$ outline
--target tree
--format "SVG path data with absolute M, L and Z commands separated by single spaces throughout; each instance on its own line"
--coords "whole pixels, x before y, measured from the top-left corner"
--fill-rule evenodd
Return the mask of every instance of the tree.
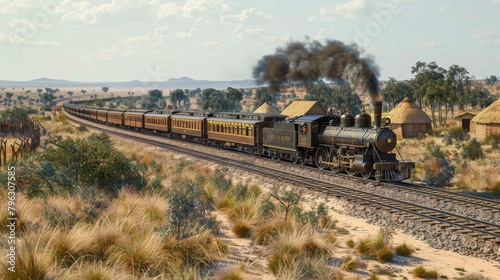
M 159 108 L 160 106 L 160 100 L 163 100 L 163 94 L 161 90 L 157 89 L 152 89 L 154 90 L 149 90 L 147 95 L 143 96 L 141 100 L 141 105 L 142 109 L 150 110 L 155 108 Z
M 226 96 L 226 97 L 229 101 L 230 105 L 230 110 L 241 110 L 241 107 L 240 102 L 243 98 L 243 94 L 242 91 L 231 87 L 228 87 L 225 92 Z
M 229 109 L 229 101 L 226 96 L 222 91 L 211 88 L 203 89 L 201 93 L 198 97 L 197 102 L 199 107 L 203 110 L 209 110 L 209 109 L 217 111 L 225 111 Z
M 452 114 L 453 117 L 453 109 L 454 105 L 458 104 L 459 108 L 463 110 L 464 106 L 468 103 L 468 95 L 470 92 L 470 88 L 466 86 L 470 81 L 469 72 L 463 67 L 457 65 L 453 65 L 449 67 L 447 74 L 447 81 L 450 85 L 450 89 L 451 91 L 448 95 L 447 101 L 450 105 Z
M 102 87 L 102 91 L 106 93 L 108 92 L 109 88 L 110 87 Z
M 182 182 L 177 186 L 170 189 L 166 196 L 169 207 L 166 213 L 169 221 L 168 225 L 166 227 L 166 233 L 175 236 L 176 240 L 180 240 L 195 235 L 204 231 L 213 229 L 216 225 L 216 223 L 211 214 L 213 207 L 207 200 L 208 195 L 203 188 L 199 186 L 193 181 Z
M 82 89 L 80 92 L 83 94 L 84 94 L 88 91 Z
M 263 104 L 267 102 L 271 104 L 276 103 L 275 95 L 274 91 L 273 91 L 267 87 L 261 87 L 257 89 L 255 97 L 254 106 L 253 111 L 254 111 Z
M 181 89 L 176 89 L 170 93 L 170 101 L 175 107 L 180 109 L 181 107 L 181 102 L 184 101 L 187 96 L 187 94 Z M 176 105 L 178 102 L 178 106 Z
M 70 96 L 72 96 L 74 93 L 75 92 L 69 91 L 66 93 Z
M 40 95 L 43 90 L 44 89 L 39 89 L 35 90 L 37 91 L 39 95 Z
M 383 98 L 384 102 L 387 102 L 389 106 L 388 105 L 389 110 L 395 107 L 395 104 L 398 103 L 406 97 L 411 97 L 412 95 L 411 91 L 410 86 L 407 82 L 398 82 L 394 77 L 390 77 L 385 88 L 381 90 L 381 94 Z
M 115 193 L 121 186 L 128 185 L 141 187 L 144 182 L 136 167 L 123 155 L 114 148 L 108 135 L 102 134 L 93 134 L 86 138 L 80 139 L 53 137 L 48 139 L 46 149 L 36 153 L 22 160 L 22 170 L 17 175 L 21 178 L 22 186 L 29 193 L 40 193 L 47 189 L 52 193 L 61 190 L 72 192 L 77 189 L 77 186 L 95 187 Z
M 292 189 L 290 190 L 284 189 L 280 189 L 277 187 L 272 187 L 269 196 L 275 199 L 279 203 L 280 207 L 285 213 L 285 222 L 288 222 L 289 217 L 297 208 L 303 194 L 303 190 Z
M 6 92 L 6 96 L 9 100 L 10 99 L 13 97 L 13 93 L 9 92 Z
M 428 106 L 431 110 L 431 119 L 432 117 L 434 127 L 441 126 L 446 124 L 448 110 L 450 109 L 449 104 L 447 101 L 448 97 L 447 95 L 450 91 L 450 84 L 446 82 L 447 71 L 443 68 L 438 66 L 435 61 L 428 64 L 421 62 L 417 62 L 415 66 L 412 69 L 412 73 L 415 74 L 415 78 L 410 82 L 414 93 L 414 97 L 419 99 L 420 102 Z M 445 114 L 443 114 L 443 110 L 440 109 L 445 105 Z M 435 115 L 437 111 L 438 116 Z

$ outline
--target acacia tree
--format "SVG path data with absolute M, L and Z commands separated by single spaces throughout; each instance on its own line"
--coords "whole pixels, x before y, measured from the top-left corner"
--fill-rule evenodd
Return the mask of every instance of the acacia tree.
M 446 76 L 447 72 L 444 68 L 440 67 L 434 61 L 428 64 L 419 61 L 412 68 L 412 74 L 415 74 L 415 78 L 410 82 L 414 94 L 414 98 L 420 100 L 420 107 L 423 103 L 431 109 L 431 119 L 432 117 L 434 127 L 445 124 L 447 119 L 447 113 L 449 109 L 448 104 L 446 101 L 446 97 L 450 90 L 450 84 L 446 82 Z M 443 115 L 441 108 L 444 104 L 445 108 L 445 114 Z M 438 112 L 438 116 L 436 118 L 436 111 Z
M 263 104 L 267 102 L 273 104 L 271 103 L 276 103 L 275 93 L 270 89 L 266 87 L 261 87 L 257 89 L 255 97 L 253 112 Z
M 207 200 L 208 195 L 203 188 L 198 186 L 195 182 L 192 181 L 188 182 L 182 182 L 170 190 L 166 196 L 169 207 L 166 214 L 169 220 L 169 223 L 166 229 L 167 234 L 174 236 L 178 240 L 186 238 L 197 234 L 201 232 L 215 228 L 216 224 L 215 220 L 211 217 L 211 212 L 214 208 Z
M 217 111 L 227 111 L 230 107 L 229 101 L 226 96 L 222 91 L 211 88 L 203 89 L 197 100 L 198 106 L 203 110 L 209 110 L 209 109 Z
M 409 85 L 406 81 L 404 82 L 398 82 L 394 77 L 390 77 L 385 88 L 381 90 L 381 94 L 383 98 L 384 102 L 387 102 L 389 110 L 393 109 L 396 103 L 398 103 L 406 97 L 412 97 L 412 93 Z
M 147 95 L 143 96 L 141 99 L 141 105 L 142 109 L 149 110 L 159 107 L 160 108 L 165 108 L 166 105 L 165 102 L 159 102 L 163 100 L 163 94 L 161 90 L 157 89 L 152 89 L 154 90 L 149 90 Z
M 181 89 L 176 89 L 170 93 L 170 100 L 172 104 L 174 104 L 175 107 L 180 109 L 181 107 L 181 102 L 185 100 L 187 96 L 185 92 Z M 178 106 L 176 105 L 178 102 Z
M 468 96 L 470 93 L 470 85 L 469 87 L 470 79 L 469 72 L 463 67 L 457 65 L 453 65 L 449 67 L 447 74 L 447 82 L 449 83 L 451 91 L 447 99 L 448 103 L 450 104 L 452 116 L 453 116 L 453 107 L 457 104 L 462 111 L 464 107 L 468 102 Z
M 231 87 L 228 87 L 225 92 L 226 96 L 230 103 L 230 110 L 236 110 L 241 109 L 240 101 L 243 99 L 243 95 L 242 91 Z

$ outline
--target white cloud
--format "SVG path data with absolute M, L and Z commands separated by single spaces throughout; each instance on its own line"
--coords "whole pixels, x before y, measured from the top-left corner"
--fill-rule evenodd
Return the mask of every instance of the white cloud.
M 160 9 L 158 13 L 158 17 L 161 18 L 167 18 L 172 16 L 176 16 L 180 14 L 181 10 L 180 6 L 175 3 L 171 2 L 167 3 L 165 3 L 160 6 Z
M 312 39 L 320 41 L 322 41 L 329 38 L 332 38 L 333 30 L 333 28 L 323 28 L 319 30 L 318 31 L 312 38 Z
M 182 31 L 176 32 L 172 32 L 172 35 L 174 35 L 179 38 L 184 39 L 191 38 L 193 36 L 193 32 L 196 31 L 196 28 L 193 27 L 189 29 L 189 31 L 184 30 Z
M 16 14 L 19 12 L 18 11 L 33 7 L 32 1 L 26 0 L 20 0 L 16 1 L 8 0 L 0 0 L 0 14 Z
M 441 41 L 433 40 L 435 41 L 429 40 L 420 40 L 418 44 L 419 48 L 424 49 L 434 48 L 438 48 L 444 45 L 445 44 Z
M 243 11 L 239 14 L 230 14 L 222 16 L 220 20 L 223 23 L 227 24 L 250 23 L 256 23 L 269 22 L 273 20 L 273 16 L 262 11 L 260 11 L 254 8 L 250 8 Z
M 438 13 L 442 13 L 444 11 L 449 8 L 450 4 L 450 2 L 447 3 L 439 8 L 438 11 Z
M 60 41 L 30 40 L 25 37 L 20 36 L 17 34 L 13 35 L 9 35 L 4 33 L 0 33 L 0 43 L 6 43 L 12 45 L 13 48 L 17 50 L 20 47 L 26 46 L 45 47 L 56 47 L 60 46 Z
M 76 55 L 80 60 L 90 62 L 96 62 L 109 60 L 113 58 L 115 56 L 119 54 L 119 51 L 117 47 L 109 47 L 111 48 L 106 48 L 101 50 L 98 54 L 82 55 L 81 53 L 77 53 Z
M 500 46 L 500 33 L 497 32 L 492 30 L 482 30 L 484 31 L 477 30 L 473 30 L 473 37 L 478 41 L 481 46 Z
M 205 41 L 199 44 L 198 47 L 201 48 L 219 48 L 226 45 L 224 43 L 220 41 L 212 40 L 208 40 L 210 41 Z
M 261 45 L 284 45 L 291 42 L 293 38 L 290 34 L 285 34 L 287 35 L 278 36 L 280 35 L 269 35 L 261 37 L 258 44 Z
M 265 33 L 263 28 L 257 27 L 245 27 L 242 25 L 236 25 L 233 30 L 233 39 L 236 40 L 242 40 L 252 38 L 256 39 L 257 38 L 261 36 Z
M 495 4 L 499 4 L 500 2 L 500 0 L 492 0 L 492 3 Z
M 402 11 L 401 2 L 410 2 L 413 0 L 402 1 L 404 0 L 396 1 L 366 0 L 350 0 L 350 1 L 339 4 L 332 6 L 325 6 L 320 8 L 319 13 L 321 18 L 325 20 L 330 20 L 346 18 L 350 18 L 354 19 L 371 17 L 382 12 L 388 12 L 392 14 L 396 14 Z
M 94 24 L 98 22 L 98 17 L 105 13 L 109 13 L 117 8 L 113 3 L 109 4 L 100 4 L 96 6 L 91 6 L 90 3 L 85 1 L 81 2 L 73 2 L 70 0 L 63 0 L 55 9 L 55 14 L 60 14 L 62 20 L 67 22 L 74 23 L 78 23 L 82 22 L 85 23 Z
M 182 6 L 177 4 L 178 3 L 170 2 L 164 3 L 159 6 L 158 16 L 160 19 L 165 18 L 174 17 L 179 18 L 189 18 L 197 16 L 202 14 L 208 11 L 217 12 L 225 9 L 223 7 L 227 0 L 223 1 L 215 0 L 186 0 Z
M 314 21 L 316 19 L 316 15 L 312 15 L 307 17 L 307 21 L 310 22 Z

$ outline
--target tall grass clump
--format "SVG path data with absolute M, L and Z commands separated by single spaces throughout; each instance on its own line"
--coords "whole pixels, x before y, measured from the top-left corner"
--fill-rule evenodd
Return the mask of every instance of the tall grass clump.
M 332 245 L 323 239 L 322 236 L 309 226 L 303 227 L 298 224 L 297 225 L 279 232 L 271 242 L 269 247 L 268 267 L 273 274 L 279 278 L 283 277 L 290 274 L 299 275 L 308 279 L 320 279 L 318 274 L 321 270 L 317 265 L 323 261 L 326 263 L 331 256 Z M 327 269 L 328 265 L 324 265 L 322 269 Z
M 391 237 L 389 233 L 383 230 L 381 230 L 376 236 L 364 238 L 359 241 L 356 247 L 358 253 L 366 258 L 372 259 L 376 259 L 383 262 L 391 262 L 394 257 L 394 252 L 391 248 L 390 241 Z
M 419 267 L 414 268 L 410 273 L 414 276 L 418 278 L 431 279 L 436 279 L 439 277 L 439 273 L 435 270 L 428 270 L 422 266 L 417 266 Z
M 415 254 L 415 249 L 411 246 L 409 245 L 405 242 L 403 242 L 403 243 L 397 246 L 396 247 L 395 249 L 398 254 L 402 256 L 411 256 L 414 252 Z

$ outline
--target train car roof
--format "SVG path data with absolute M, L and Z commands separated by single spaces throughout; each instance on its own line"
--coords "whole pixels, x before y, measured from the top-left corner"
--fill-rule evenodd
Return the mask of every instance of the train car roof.
M 287 116 L 278 114 L 258 113 L 245 113 L 225 112 L 216 112 L 218 113 L 214 113 L 214 117 L 230 119 L 240 119 L 261 120 L 267 118 L 287 118 L 285 117 Z
M 126 115 L 139 115 L 141 116 L 149 112 L 151 112 L 151 110 L 127 110 L 123 113 Z
M 170 116 L 172 117 L 170 118 L 175 119 L 182 119 L 199 120 L 203 120 L 208 118 L 205 116 L 196 116 L 184 115 L 174 114 Z
M 172 115 L 168 113 L 161 113 L 153 112 L 149 112 L 144 115 L 146 116 L 150 117 L 148 116 L 161 117 L 169 117 Z
M 295 122 L 313 121 L 315 121 L 323 119 L 327 120 L 328 119 L 332 116 L 329 115 L 305 115 L 300 117 L 296 119 L 295 118 Z
M 208 118 L 208 121 L 212 121 L 227 122 L 237 123 L 252 124 L 263 122 L 263 120 L 259 120 L 243 119 L 224 118 L 217 118 L 211 117 L 213 118 Z
M 126 111 L 126 109 L 112 108 L 108 109 L 108 112 L 120 112 L 122 113 Z

